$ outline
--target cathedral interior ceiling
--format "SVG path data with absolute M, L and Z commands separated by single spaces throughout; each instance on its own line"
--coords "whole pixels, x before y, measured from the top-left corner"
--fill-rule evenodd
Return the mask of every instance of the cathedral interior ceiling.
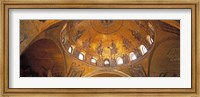
M 104 77 L 117 77 L 122 76 L 127 77 L 131 77 L 163 76 L 169 76 L 173 77 L 180 76 L 180 20 L 58 20 L 20 20 L 20 55 L 21 53 L 20 62 L 20 72 L 21 76 L 58 76 L 79 77 L 83 76 Z

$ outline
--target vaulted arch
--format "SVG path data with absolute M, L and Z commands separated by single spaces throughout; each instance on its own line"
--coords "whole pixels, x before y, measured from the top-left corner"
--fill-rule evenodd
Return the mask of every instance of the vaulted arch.
M 25 52 L 20 56 L 21 62 L 20 64 L 21 68 L 20 72 L 20 76 L 28 77 L 33 76 L 37 77 L 52 76 L 56 77 L 57 76 L 64 76 L 64 61 L 64 57 L 59 48 L 52 40 L 48 39 L 41 39 L 35 42 L 27 48 Z

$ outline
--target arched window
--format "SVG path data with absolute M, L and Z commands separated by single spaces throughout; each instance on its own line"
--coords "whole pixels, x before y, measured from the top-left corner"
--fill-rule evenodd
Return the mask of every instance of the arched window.
M 153 31 L 155 31 L 154 27 L 153 26 L 149 21 L 148 23 L 148 27 Z
M 72 53 L 73 49 L 71 46 L 68 48 L 68 52 L 71 53 Z
M 104 64 L 107 65 L 111 64 L 110 63 L 108 59 L 106 59 L 105 61 L 104 59 Z
M 118 57 L 117 60 L 117 64 L 119 65 L 123 64 L 123 59 L 120 57 Z
M 144 55 L 147 51 L 146 47 L 143 45 L 141 45 L 140 48 L 142 54 Z
M 153 40 L 148 34 L 146 38 L 150 45 L 153 43 Z
M 131 52 L 130 55 L 130 61 L 137 59 L 136 54 L 135 56 L 134 52 Z
M 92 58 L 91 61 L 91 63 L 96 63 L 96 59 L 94 58 Z
M 81 60 L 84 60 L 84 54 L 82 53 L 80 53 L 78 58 Z
M 62 43 L 65 44 L 66 42 L 66 38 L 65 37 L 62 39 Z

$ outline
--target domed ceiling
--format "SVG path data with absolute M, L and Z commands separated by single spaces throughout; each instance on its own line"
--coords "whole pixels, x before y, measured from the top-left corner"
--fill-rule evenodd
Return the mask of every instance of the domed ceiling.
M 180 77 L 180 20 L 62 20 L 56 21 L 58 20 L 20 20 L 20 76 L 23 77 L 89 77 L 151 77 Z
M 122 64 L 124 65 L 130 62 L 134 62 L 139 59 L 143 58 L 147 54 L 150 52 L 154 45 L 154 41 L 156 32 L 153 23 L 152 24 L 151 21 L 118 20 L 89 20 L 79 21 L 75 20 L 77 21 L 69 21 L 63 28 L 60 34 L 60 41 L 66 53 L 77 55 L 79 59 L 84 61 L 93 65 L 102 66 L 108 65 L 111 66 L 118 66 Z M 80 53 L 75 54 L 74 50 L 75 50 Z M 87 61 L 86 58 L 90 58 L 90 61 Z M 79 55 L 81 54 L 82 56 Z

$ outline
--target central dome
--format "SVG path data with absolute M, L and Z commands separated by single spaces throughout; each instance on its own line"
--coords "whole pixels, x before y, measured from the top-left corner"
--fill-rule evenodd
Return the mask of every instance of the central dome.
M 130 62 L 133 62 L 140 59 L 149 52 L 150 52 L 154 44 L 155 35 L 155 31 L 153 23 L 150 22 L 152 21 L 129 20 L 71 20 L 64 26 L 61 32 L 61 35 L 60 40 L 63 48 L 65 49 L 66 53 L 68 53 L 79 59 L 88 63 L 92 65 L 101 66 L 117 66 L 126 64 Z
M 93 20 L 92 22 L 91 20 L 91 25 L 95 31 L 100 32 L 98 33 L 109 34 L 116 32 L 122 27 L 123 23 L 123 21 L 121 20 L 100 20 L 96 21 L 98 20 Z

